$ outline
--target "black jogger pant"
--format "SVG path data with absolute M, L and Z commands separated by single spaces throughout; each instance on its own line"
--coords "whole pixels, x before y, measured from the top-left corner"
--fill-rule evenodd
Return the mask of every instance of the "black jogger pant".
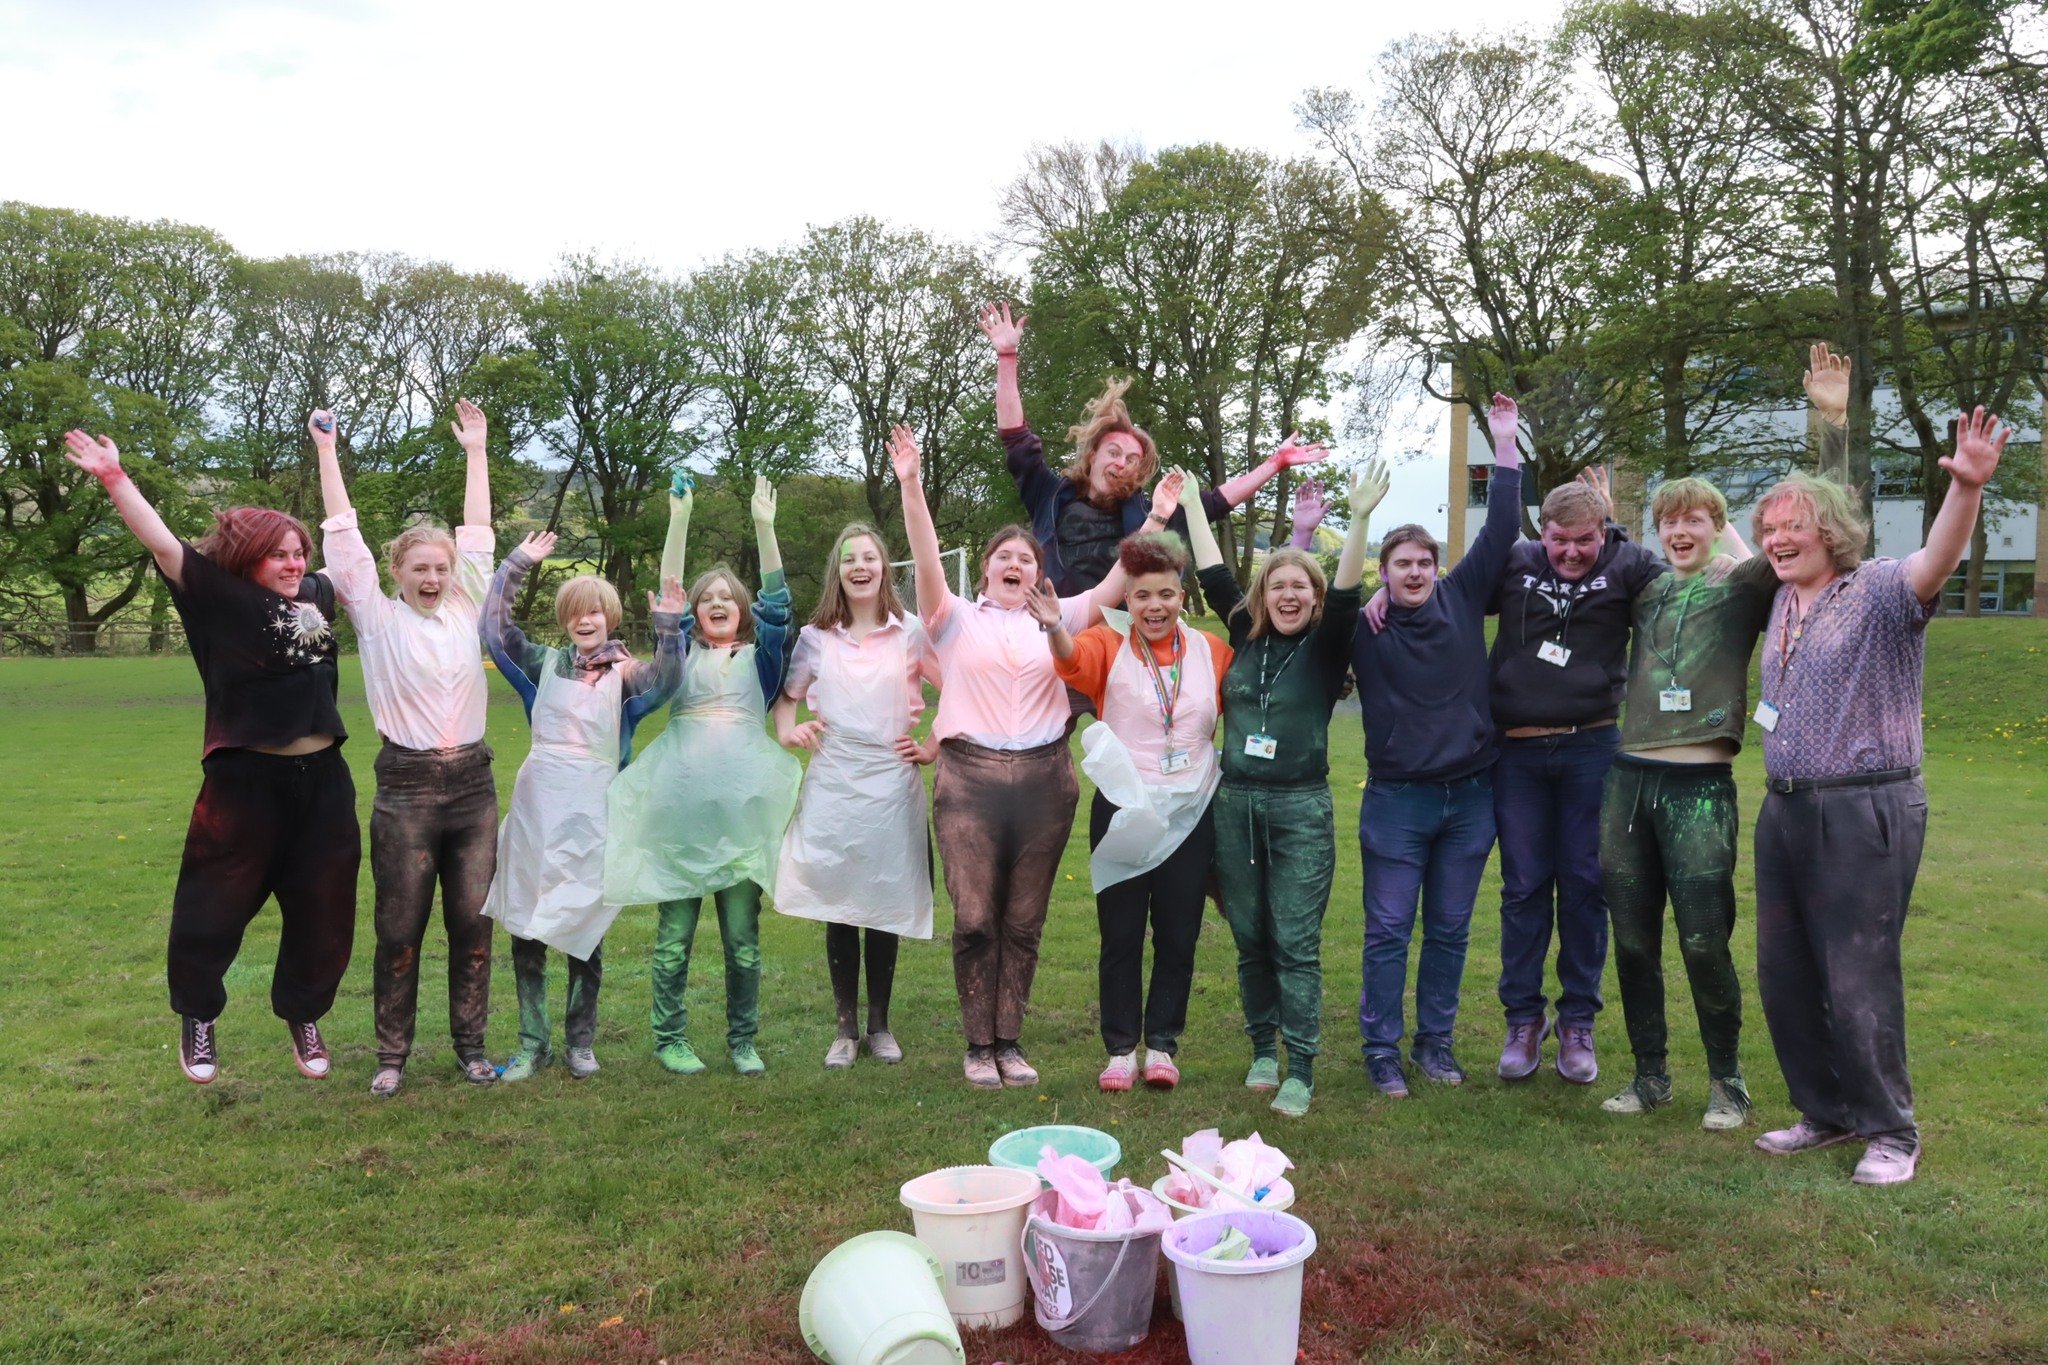
M 1207 884 L 1215 845 L 1213 805 L 1166 860 L 1150 871 L 1105 888 L 1096 895 L 1101 943 L 1099 990 L 1102 1039 L 1111 1056 L 1135 1051 L 1141 1039 L 1146 1047 L 1173 1054 L 1185 1025 Z M 1118 808 L 1097 792 L 1090 812 L 1090 848 L 1100 842 Z M 1149 991 L 1144 980 L 1144 948 L 1148 919 L 1152 930 L 1153 960 Z

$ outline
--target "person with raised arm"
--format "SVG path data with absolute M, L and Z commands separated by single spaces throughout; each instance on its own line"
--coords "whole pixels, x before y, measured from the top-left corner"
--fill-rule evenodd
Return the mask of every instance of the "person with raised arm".
M 1768 789 L 1756 824 L 1757 976 L 1765 1017 L 1798 1121 L 1757 1139 L 1759 1150 L 1782 1156 L 1858 1140 L 1866 1146 L 1852 1178 L 1859 1184 L 1888 1185 L 1913 1179 L 1920 1150 L 1907 1063 L 1901 941 L 1924 841 L 1928 806 L 1920 771 L 1925 628 L 1948 581 L 1962 560 L 2011 431 L 1979 407 L 1957 422 L 1953 452 L 1939 459 L 1951 482 L 1922 548 L 1905 559 L 1862 559 L 1869 532 L 1850 490 L 1828 479 L 1796 473 L 1770 488 L 1753 511 L 1754 540 L 1781 583 L 1765 635 L 1757 710 Z M 1846 429 L 1847 362 L 1830 359 L 1814 402 L 1840 442 Z
M 317 1022 L 328 1013 L 352 953 L 360 843 L 353 783 L 341 747 L 347 735 L 336 705 L 339 672 L 332 622 L 337 600 L 331 579 L 306 571 L 312 543 L 305 526 L 285 512 L 255 508 L 226 508 L 197 544 L 188 544 L 170 529 L 122 467 L 114 442 L 75 429 L 65 434 L 66 458 L 100 482 L 119 516 L 154 560 L 184 626 L 204 692 L 203 781 L 192 811 L 173 900 L 166 965 L 171 1008 L 181 1019 L 179 1058 L 184 1075 L 197 1084 L 211 1083 L 220 1067 L 216 1024 L 227 1000 L 224 977 L 237 956 L 246 928 L 270 897 L 276 897 L 283 926 L 270 990 L 273 1011 L 285 1022 L 296 1067 L 308 1078 L 325 1078 L 331 1061 Z
M 1119 543 L 1142 529 L 1152 500 L 1143 491 L 1158 468 L 1157 448 L 1150 434 L 1135 424 L 1123 399 L 1129 381 L 1113 380 L 1084 410 L 1081 422 L 1067 429 L 1076 451 L 1066 468 L 1056 473 L 1045 460 L 1042 442 L 1026 422 L 1018 379 L 1021 339 L 1029 316 L 1014 315 L 1008 302 L 987 305 L 978 321 L 994 350 L 997 363 L 996 417 L 1008 467 L 1023 501 L 1048 579 L 1060 595 L 1079 594 L 1097 585 L 1115 566 Z M 1202 494 L 1202 510 L 1211 521 L 1223 520 L 1283 470 L 1326 459 L 1329 450 L 1318 443 L 1302 444 L 1297 432 L 1254 469 Z M 1168 529 L 1182 531 L 1181 511 L 1175 507 Z
M 1205 519 L 1191 516 L 1187 524 L 1203 597 L 1225 622 L 1234 656 L 1221 684 L 1224 730 L 1220 786 L 1214 799 L 1215 862 L 1221 905 L 1238 947 L 1238 980 L 1253 1059 L 1244 1084 L 1256 1092 L 1275 1092 L 1271 1108 L 1286 1117 L 1304 1117 L 1313 1096 L 1313 1065 L 1320 1041 L 1322 927 L 1335 867 L 1334 814 L 1328 779 L 1327 731 L 1334 706 L 1343 691 L 1358 620 L 1369 517 L 1390 486 L 1384 466 L 1375 460 L 1356 473 L 1350 488 L 1350 522 L 1333 580 L 1326 586 L 1321 564 L 1303 546 L 1304 504 L 1312 506 L 1306 529 L 1310 535 L 1324 512 L 1320 488 L 1313 480 L 1296 491 L 1297 543 L 1266 555 L 1246 592 L 1239 588 Z M 1280 1079 L 1277 1044 L 1285 1041 L 1288 1078 Z M 1190 500 L 1193 482 L 1182 483 L 1183 504 Z
M 750 505 L 762 578 L 758 599 L 721 563 L 694 580 L 682 624 L 687 660 L 667 726 L 614 788 L 605 896 L 612 904 L 658 903 L 659 911 L 652 965 L 654 1047 L 659 1064 L 675 1075 L 695 1075 L 707 1068 L 687 1039 L 686 983 L 703 900 L 714 901 L 724 956 L 728 1058 L 738 1076 L 756 1079 L 766 1071 L 758 1050 L 760 970 L 759 929 L 761 897 L 775 892 L 777 859 L 801 782 L 801 767 L 765 731 L 767 708 L 781 695 L 791 605 L 775 530 L 776 492 L 766 479 L 757 477 Z M 694 491 L 686 475 L 679 475 L 671 488 L 671 520 L 662 562 L 664 576 L 682 575 Z
M 376 893 L 373 993 L 378 1067 L 369 1086 L 373 1095 L 389 1098 L 402 1087 L 416 1026 L 420 955 L 438 881 L 449 951 L 448 994 L 451 1037 L 460 1073 L 472 1084 L 491 1084 L 497 1074 L 485 1051 L 493 924 L 482 912 L 495 869 L 498 808 L 491 749 L 485 742 L 486 685 L 477 628 L 494 561 L 485 414 L 464 398 L 451 428 L 467 459 L 463 520 L 454 535 L 431 523 L 410 525 L 386 547 L 385 559 L 398 594 L 385 596 L 375 558 L 361 534 L 336 455 L 333 413 L 318 409 L 307 422 L 318 460 L 326 519 L 321 523 L 326 573 L 355 629 L 371 714 L 382 742 L 375 764 L 376 790 L 370 825 L 370 861 Z
M 1215 844 L 1212 799 L 1221 775 L 1212 736 L 1221 711 L 1220 688 L 1233 653 L 1227 644 L 1182 624 L 1188 556 L 1178 537 L 1156 532 L 1128 537 L 1118 550 L 1125 578 L 1127 617 L 1074 634 L 1065 625 L 1059 601 L 1045 583 L 1027 599 L 1063 682 L 1088 697 L 1101 721 L 1084 732 L 1082 766 L 1097 788 L 1090 816 L 1090 867 L 1100 929 L 1099 1015 L 1108 1061 L 1097 1080 L 1100 1091 L 1127 1091 L 1140 1073 L 1136 1047 L 1143 1042 L 1142 1078 L 1150 1086 L 1170 1090 L 1181 1079 L 1175 1056 L 1186 1017 L 1203 906 Z M 1159 481 L 1159 493 L 1178 497 L 1185 477 L 1176 470 Z M 1154 949 L 1148 990 L 1143 957 L 1148 924 Z
M 525 1080 L 553 1061 L 545 957 L 550 946 L 569 959 L 565 1036 L 568 1075 L 583 1080 L 600 1069 L 593 1049 L 602 976 L 602 940 L 618 910 L 604 899 L 609 791 L 632 755 L 633 732 L 639 721 L 673 696 L 682 676 L 680 618 L 684 601 L 679 581 L 665 574 L 660 597 L 649 593 L 649 611 L 657 643 L 654 661 L 636 660 L 613 635 L 623 616 L 617 590 L 593 574 L 571 577 L 555 593 L 555 618 L 570 643 L 561 649 L 531 643 L 512 619 L 512 604 L 526 575 L 554 551 L 554 533 L 530 535 L 501 562 L 487 596 L 480 631 L 499 671 L 521 699 L 532 729 L 531 749 L 519 770 L 498 839 L 496 871 L 483 913 L 504 923 L 509 933 L 519 1011 L 519 1046 L 499 1076 L 505 1083 Z
M 940 678 L 923 624 L 903 608 L 890 575 L 888 548 L 877 530 L 857 522 L 842 529 L 829 556 L 818 608 L 797 637 L 786 680 L 771 713 L 782 745 L 811 752 L 796 812 L 783 839 L 776 879 L 776 910 L 824 923 L 826 955 L 837 1015 L 837 1034 L 823 1061 L 827 1070 L 851 1067 L 862 1045 L 884 1064 L 900 1062 L 904 1053 L 890 1029 L 889 1014 L 900 936 L 932 937 L 933 901 L 926 791 L 919 767 L 934 760 L 932 751 L 911 733 L 925 706 L 924 684 Z M 869 1004 L 863 1033 L 858 1003 L 864 960 Z M 798 724 L 795 711 L 801 700 L 814 718 Z
M 933 787 L 933 827 L 954 912 L 953 960 L 966 1044 L 963 1075 L 976 1088 L 1035 1086 L 1039 1079 L 1021 1047 L 1021 1036 L 1053 883 L 1073 825 L 1079 787 L 1067 739 L 1071 709 L 1030 604 L 1041 577 L 1041 548 L 1029 529 L 1015 524 L 998 529 L 982 547 L 980 581 L 972 601 L 948 589 L 936 531 L 920 480 L 920 455 L 911 429 L 898 425 L 888 442 L 914 563 L 918 614 L 932 640 L 943 681 L 931 735 L 939 744 Z M 1060 618 L 1070 633 L 1087 629 L 1124 596 L 1125 575 L 1119 566 L 1089 591 L 1058 600 Z M 1156 495 L 1145 528 L 1163 528 L 1173 503 Z
M 1710 1094 L 1701 1125 L 1707 1131 L 1729 1131 L 1745 1123 L 1751 1102 L 1740 1064 L 1741 992 L 1729 945 L 1736 918 L 1734 875 L 1738 809 L 1732 765 L 1746 720 L 1749 661 L 1778 583 L 1767 561 L 1753 557 L 1727 521 L 1725 497 L 1698 477 L 1662 482 L 1652 498 L 1651 516 L 1671 571 L 1641 587 L 1633 603 L 1633 639 L 1619 753 L 1604 782 L 1600 852 L 1603 887 L 1611 921 L 1616 971 L 1636 1071 L 1630 1082 L 1601 1106 L 1612 1114 L 1641 1114 L 1671 1101 L 1662 958 L 1665 903 L 1670 903 L 1708 1064 Z M 1595 469 L 1581 475 L 1611 507 L 1605 472 Z

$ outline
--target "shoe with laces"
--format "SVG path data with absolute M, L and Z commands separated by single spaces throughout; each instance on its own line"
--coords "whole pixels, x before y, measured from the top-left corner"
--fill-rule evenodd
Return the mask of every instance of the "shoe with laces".
M 1466 1079 L 1466 1074 L 1456 1061 L 1450 1041 L 1446 1038 L 1437 1036 L 1425 1036 L 1416 1038 L 1411 1051 L 1411 1058 L 1420 1073 L 1432 1082 L 1449 1086 L 1461 1086 Z
M 751 1079 L 758 1078 L 765 1074 L 766 1067 L 752 1042 L 745 1042 L 729 1048 L 730 1059 L 737 1074 L 744 1078 Z
M 1291 1076 L 1278 1088 L 1278 1092 L 1270 1105 L 1271 1110 L 1286 1117 L 1295 1118 L 1305 1117 L 1309 1109 L 1312 1097 L 1312 1086 Z
M 509 1083 L 528 1080 L 539 1070 L 551 1064 L 553 1059 L 551 1052 L 544 1050 L 536 1052 L 522 1049 L 508 1059 L 498 1078 L 500 1082 Z
M 1852 1176 L 1853 1183 L 1871 1186 L 1898 1184 L 1912 1180 L 1916 1174 L 1918 1150 L 1888 1139 L 1877 1139 L 1869 1143 Z
M 482 1053 L 458 1057 L 458 1068 L 466 1082 L 476 1085 L 492 1085 L 498 1078 L 498 1070 Z
M 657 1048 L 657 1060 L 664 1070 L 677 1075 L 695 1075 L 703 1073 L 708 1068 L 688 1042 L 683 1040 Z
M 1753 1104 L 1741 1077 L 1725 1078 L 1717 1078 L 1710 1080 L 1710 1096 L 1709 1103 L 1701 1122 L 1701 1127 L 1708 1131 L 1729 1131 L 1745 1126 Z
M 1174 1057 L 1170 1054 L 1157 1049 L 1147 1048 L 1143 1070 L 1143 1079 L 1148 1086 L 1160 1089 L 1172 1089 L 1179 1083 L 1180 1075 Z
M 600 1071 L 599 1063 L 591 1047 L 569 1047 L 566 1054 L 566 1064 L 570 1078 L 579 1080 L 586 1079 Z
M 1368 1073 L 1372 1083 L 1383 1093 L 1391 1098 L 1404 1099 L 1410 1095 L 1399 1056 L 1375 1055 L 1367 1058 Z
M 1559 1042 L 1555 1065 L 1559 1076 L 1569 1083 L 1581 1085 L 1591 1084 L 1597 1079 L 1598 1070 L 1593 1027 L 1590 1023 L 1560 1024 L 1558 1030 Z
M 1509 1023 L 1498 1066 L 1498 1077 L 1504 1081 L 1521 1081 L 1533 1075 L 1541 1063 L 1542 1043 L 1549 1031 L 1549 1021 L 1540 1017 L 1536 1019 Z
M 836 1038 L 830 1046 L 824 1060 L 824 1068 L 830 1070 L 840 1070 L 852 1068 L 859 1050 L 859 1039 L 841 1036 Z
M 1006 1087 L 1025 1088 L 1036 1086 L 1040 1079 L 1039 1073 L 1027 1060 L 1018 1044 L 998 1045 L 994 1059 L 1002 1082 Z
M 996 1063 L 993 1047 L 981 1047 L 969 1046 L 963 1061 L 963 1072 L 967 1081 L 975 1088 L 993 1090 L 1002 1088 L 1002 1077 Z
M 328 1053 L 316 1022 L 287 1024 L 296 1065 L 301 1074 L 312 1079 L 323 1079 L 327 1076 L 330 1065 Z
M 393 1066 L 381 1066 L 374 1075 L 369 1088 L 371 1095 L 380 1098 L 389 1098 L 395 1096 L 403 1086 L 404 1068 Z
M 1602 1109 L 1606 1112 L 1619 1115 L 1639 1115 L 1671 1103 L 1672 1087 L 1668 1077 L 1652 1075 L 1638 1074 L 1619 1092 L 1602 1103 Z
M 1256 1092 L 1269 1093 L 1279 1088 L 1280 1082 L 1277 1058 L 1271 1057 L 1255 1057 L 1246 1075 L 1244 1083 L 1245 1087 Z
M 215 1021 L 198 1019 L 190 1016 L 181 1016 L 180 1065 L 187 1078 L 197 1084 L 209 1084 L 218 1074 L 215 1027 Z
M 885 1064 L 894 1065 L 903 1061 L 903 1050 L 891 1032 L 884 1030 L 870 1033 L 865 1037 L 865 1043 L 871 1057 Z
M 1756 1148 L 1771 1155 L 1788 1155 L 1833 1146 L 1853 1140 L 1854 1135 L 1846 1131 L 1823 1125 L 1802 1117 L 1792 1128 L 1767 1131 L 1755 1141 Z
M 1098 1077 L 1098 1089 L 1103 1092 L 1122 1092 L 1130 1090 L 1137 1069 L 1135 1054 L 1131 1052 L 1112 1055 Z

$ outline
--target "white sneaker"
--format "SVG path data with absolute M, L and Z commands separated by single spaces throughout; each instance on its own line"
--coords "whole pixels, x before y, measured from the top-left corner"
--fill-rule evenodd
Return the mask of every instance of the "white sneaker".
M 601 1068 L 592 1048 L 568 1048 L 566 1056 L 567 1068 L 572 1079 L 584 1079 L 596 1073 Z
M 1137 1069 L 1134 1051 L 1111 1056 L 1107 1064 L 1098 1077 L 1099 1090 L 1105 1092 L 1121 1092 L 1130 1090 Z
M 1918 1152 L 1917 1148 L 1909 1150 L 1892 1140 L 1878 1139 L 1869 1143 L 1852 1176 L 1853 1183 L 1875 1186 L 1904 1183 L 1912 1180 L 1916 1173 Z

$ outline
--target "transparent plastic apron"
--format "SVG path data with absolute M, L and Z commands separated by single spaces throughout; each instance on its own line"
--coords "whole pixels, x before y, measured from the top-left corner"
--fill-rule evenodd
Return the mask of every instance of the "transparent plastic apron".
M 1212 741 L 1217 715 L 1215 672 L 1206 634 L 1183 625 L 1182 681 L 1170 735 L 1162 727 L 1158 690 L 1150 673 L 1131 648 L 1135 626 L 1128 630 L 1107 677 L 1102 719 L 1083 734 L 1081 768 L 1117 810 L 1091 856 L 1091 878 L 1095 892 L 1150 871 L 1169 858 L 1198 823 L 1220 781 L 1220 766 Z M 1170 774 L 1161 768 L 1169 753 L 1186 755 L 1186 766 Z

